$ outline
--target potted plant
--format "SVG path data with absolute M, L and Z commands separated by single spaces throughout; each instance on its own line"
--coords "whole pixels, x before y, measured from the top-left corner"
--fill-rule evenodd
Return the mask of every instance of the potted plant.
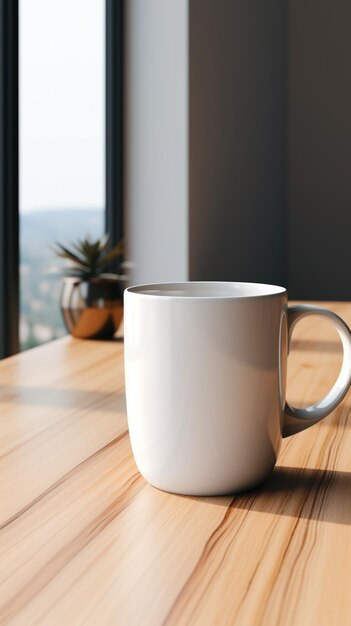
M 110 250 L 109 237 L 106 235 L 100 239 L 93 241 L 86 239 L 73 244 L 68 248 L 57 242 L 55 251 L 58 256 L 69 261 L 69 265 L 65 268 L 61 293 L 60 304 L 64 322 L 67 329 L 74 337 L 85 338 L 111 338 L 119 328 L 123 315 L 123 288 L 122 283 L 125 277 L 120 274 L 106 272 L 111 263 L 117 259 L 121 260 L 123 255 L 123 241 Z

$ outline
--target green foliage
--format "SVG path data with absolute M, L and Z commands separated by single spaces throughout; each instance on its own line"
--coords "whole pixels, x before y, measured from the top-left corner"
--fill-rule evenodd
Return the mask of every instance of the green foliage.
M 68 267 L 64 271 L 65 275 L 77 277 L 86 280 L 99 276 L 107 270 L 109 266 L 115 259 L 122 258 L 124 250 L 123 241 L 120 241 L 114 248 L 110 249 L 110 245 L 108 234 L 94 241 L 87 238 L 72 244 L 69 248 L 57 242 L 55 251 L 58 256 L 69 261 Z

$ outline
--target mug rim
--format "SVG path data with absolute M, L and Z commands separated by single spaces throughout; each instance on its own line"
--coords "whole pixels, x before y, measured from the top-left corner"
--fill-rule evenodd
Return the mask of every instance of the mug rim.
M 235 281 L 179 281 L 175 282 L 163 282 L 132 285 L 125 290 L 128 294 L 146 298 L 176 300 L 230 300 L 235 301 L 242 300 L 280 297 L 287 294 L 286 288 L 278 285 L 263 283 Z M 264 288 L 261 293 L 250 293 L 238 295 L 230 294 L 225 294 L 201 295 L 201 293 L 194 295 L 186 295 L 170 293 L 173 288 L 174 291 L 183 289 L 185 292 L 185 286 L 208 286 L 222 286 L 224 289 L 229 286 L 233 285 L 245 288 Z

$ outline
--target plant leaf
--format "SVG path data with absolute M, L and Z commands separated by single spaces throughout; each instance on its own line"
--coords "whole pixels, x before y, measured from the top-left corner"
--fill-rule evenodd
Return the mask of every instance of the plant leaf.
M 99 259 L 98 266 L 99 267 L 108 265 L 110 262 L 121 255 L 120 247 L 116 245 L 116 247 L 106 254 L 104 255 Z
M 124 251 L 124 243 L 122 239 L 115 247 L 108 251 L 110 239 L 107 233 L 99 239 L 92 241 L 88 238 L 83 239 L 71 244 L 71 250 L 62 244 L 56 243 L 55 253 L 60 257 L 69 261 L 74 264 L 63 271 L 68 275 L 75 275 L 87 278 L 103 273 L 110 262 L 116 258 L 123 255 Z
M 56 251 L 57 256 L 69 259 L 79 264 L 80 264 L 84 263 L 83 259 L 68 249 L 66 248 L 61 244 L 55 244 L 57 245 L 59 249 L 57 250 Z

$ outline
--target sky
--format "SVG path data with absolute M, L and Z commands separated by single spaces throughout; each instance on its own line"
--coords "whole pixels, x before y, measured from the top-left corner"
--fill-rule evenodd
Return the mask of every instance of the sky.
M 20 212 L 28 212 L 46 209 L 69 208 L 103 208 L 105 203 L 105 10 L 105 0 L 20 0 L 19 47 L 19 95 L 20 118 L 19 126 Z

